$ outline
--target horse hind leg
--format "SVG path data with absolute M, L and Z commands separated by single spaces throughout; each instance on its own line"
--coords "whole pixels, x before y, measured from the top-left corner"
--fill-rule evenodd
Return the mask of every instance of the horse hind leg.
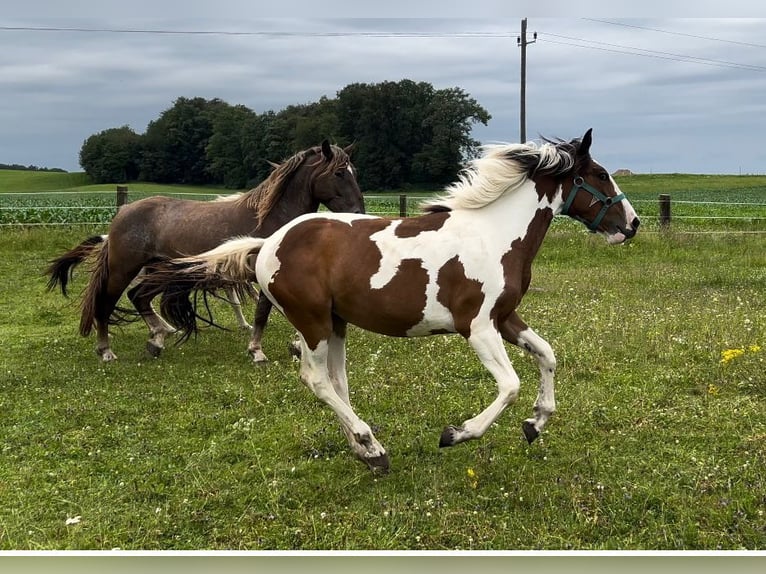
M 103 249 L 99 254 L 82 300 L 82 311 L 79 331 L 82 336 L 88 336 L 95 325 L 97 333 L 96 353 L 106 362 L 114 361 L 118 358 L 111 349 L 110 344 L 109 326 L 111 322 L 111 318 L 121 294 L 128 285 L 129 280 L 123 281 L 121 276 L 117 276 L 112 273 L 109 264 L 108 249 Z
M 128 297 L 145 322 L 150 332 L 150 336 L 146 344 L 146 350 L 150 356 L 156 358 L 160 356 L 161 352 L 164 348 L 165 337 L 177 331 L 160 316 L 156 312 L 151 303 L 153 297 L 147 294 L 144 284 L 140 282 L 128 291 Z
M 250 330 L 254 328 L 247 322 L 242 311 L 242 305 L 236 290 L 231 288 L 226 288 L 227 299 L 231 307 L 237 321 L 239 328 L 243 330 Z
M 259 364 L 264 364 L 269 361 L 262 349 L 262 337 L 273 305 L 262 289 L 257 300 L 253 324 L 253 328 L 251 340 L 248 345 L 248 351 L 251 356 L 254 363 Z
M 522 430 L 527 441 L 531 444 L 540 434 L 549 418 L 556 411 L 554 384 L 554 377 L 557 363 L 553 350 L 549 343 L 539 336 L 535 331 L 530 328 L 514 313 L 501 327 L 501 332 L 505 340 L 525 350 L 537 359 L 540 373 L 540 380 L 537 397 L 533 407 L 534 417 L 526 419 L 522 424 Z
M 355 456 L 369 467 L 374 473 L 387 473 L 390 467 L 388 455 L 382 445 L 378 442 L 369 426 L 357 416 L 348 403 L 347 390 L 345 398 L 338 395 L 338 376 L 341 359 L 345 363 L 344 356 L 340 354 L 339 347 L 344 345 L 344 339 L 334 334 L 328 340 L 321 340 L 315 349 L 311 349 L 301 336 L 301 380 L 317 397 L 331 408 L 338 417 L 343 431 Z M 345 364 L 342 368 L 345 376 Z

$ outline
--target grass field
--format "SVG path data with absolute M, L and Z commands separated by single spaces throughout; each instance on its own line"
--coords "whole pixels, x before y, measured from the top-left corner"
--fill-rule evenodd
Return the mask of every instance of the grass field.
M 536 262 L 532 289 L 520 308 L 523 317 L 554 346 L 558 356 L 557 411 L 538 443 L 526 445 L 519 424 L 530 415 L 537 383 L 537 365 L 510 347 L 509 351 L 522 380 L 522 395 L 482 440 L 440 450 L 437 446 L 441 429 L 481 410 L 494 396 L 494 383 L 460 337 L 393 340 L 351 329 L 348 353 L 352 403 L 392 454 L 392 473 L 376 478 L 350 455 L 333 414 L 300 384 L 285 347 L 293 332 L 281 316 L 273 316 L 264 345 L 272 363 L 256 369 L 245 354 L 246 333 L 211 330 L 153 361 L 144 356 L 145 328 L 137 323 L 115 331 L 116 364 L 101 365 L 93 351 L 94 340 L 77 336 L 77 303 L 44 291 L 44 262 L 90 234 L 93 228 L 4 229 L 1 250 L 3 316 L 0 332 L 4 347 L 0 367 L 0 433 L 3 439 L 0 473 L 0 549 L 699 549 L 766 549 L 766 425 L 764 365 L 766 354 L 766 237 L 760 235 L 639 234 L 630 245 L 615 248 L 575 227 L 551 231 Z M 234 325 L 229 309 L 216 309 L 220 322 Z M 75 294 L 85 284 L 82 273 L 75 278 Z

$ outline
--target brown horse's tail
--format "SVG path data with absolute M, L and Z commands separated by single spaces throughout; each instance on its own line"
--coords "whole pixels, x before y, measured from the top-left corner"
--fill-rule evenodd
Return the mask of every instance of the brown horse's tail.
M 256 281 L 254 269 L 254 261 L 264 242 L 263 238 L 246 237 L 228 241 L 213 250 L 191 257 L 152 262 L 150 271 L 142 280 L 140 289 L 149 297 L 161 296 L 160 309 L 161 315 L 181 332 L 179 342 L 187 339 L 198 331 L 197 319 L 214 326 L 208 304 L 207 294 L 212 294 L 224 288 L 232 288 L 242 295 L 253 295 L 252 282 Z M 201 293 L 207 316 L 198 315 L 199 297 Z
M 82 336 L 88 336 L 92 329 L 96 318 L 96 314 L 107 285 L 108 275 L 108 248 L 104 247 L 99 252 L 81 303 L 81 318 L 79 331 Z
M 59 286 L 63 295 L 68 296 L 67 289 L 69 282 L 72 280 L 75 267 L 92 255 L 94 251 L 106 244 L 107 236 L 97 235 L 88 238 L 72 249 L 57 258 L 50 261 L 44 273 L 50 276 L 46 287 L 49 291 L 54 289 Z

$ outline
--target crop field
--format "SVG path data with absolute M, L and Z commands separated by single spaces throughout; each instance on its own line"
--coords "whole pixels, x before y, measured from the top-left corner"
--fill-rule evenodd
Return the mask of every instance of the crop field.
M 538 377 L 536 362 L 510 345 L 507 349 L 522 380 L 521 395 L 482 439 L 439 450 L 440 429 L 481 411 L 496 396 L 493 380 L 463 340 L 455 335 L 401 340 L 349 329 L 348 362 L 352 405 L 391 453 L 391 473 L 377 477 L 351 456 L 333 413 L 302 386 L 286 346 L 294 331 L 282 316 L 273 313 L 263 345 L 271 363 L 255 368 L 245 351 L 248 334 L 237 330 L 229 308 L 216 301 L 212 312 L 228 330 L 208 328 L 181 346 L 171 342 L 158 360 L 145 355 L 146 327 L 136 322 L 112 332 L 118 362 L 102 364 L 94 352 L 94 339 L 78 336 L 78 297 L 88 279 L 86 269 L 77 269 L 70 300 L 45 290 L 45 263 L 106 225 L 5 226 L 0 231 L 0 298 L 2 302 L 0 372 L 0 549 L 247 550 L 699 550 L 766 549 L 766 233 L 756 204 L 766 202 L 765 181 L 708 182 L 700 176 L 636 176 L 619 181 L 641 215 L 655 207 L 658 192 L 693 201 L 727 201 L 736 220 L 677 220 L 664 232 L 647 216 L 646 227 L 628 244 L 616 248 L 568 219 L 555 222 L 534 264 L 532 286 L 520 309 L 521 316 L 554 347 L 558 360 L 556 383 L 558 409 L 538 442 L 528 446 L 521 433 L 520 422 L 531 415 Z

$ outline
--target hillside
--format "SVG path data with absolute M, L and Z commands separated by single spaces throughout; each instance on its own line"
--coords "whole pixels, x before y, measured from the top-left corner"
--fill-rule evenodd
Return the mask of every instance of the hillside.
M 9 192 L 50 191 L 62 190 L 89 185 L 91 179 L 83 172 L 56 172 L 0 169 L 0 193 Z

